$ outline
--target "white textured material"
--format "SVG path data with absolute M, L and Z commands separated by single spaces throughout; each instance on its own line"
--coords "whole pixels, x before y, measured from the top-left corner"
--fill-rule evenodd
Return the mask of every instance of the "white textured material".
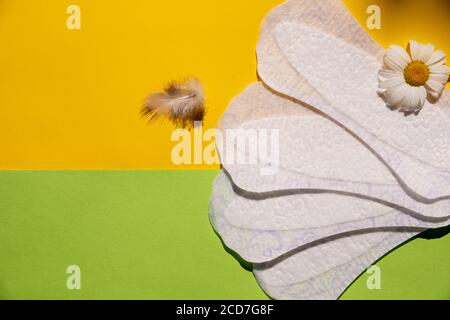
M 387 108 L 382 98 L 377 95 L 377 71 L 381 66 L 384 50 L 365 32 L 340 1 L 336 0 L 311 1 L 307 0 L 292 0 L 274 9 L 265 21 L 258 46 L 258 71 L 263 81 L 274 90 L 304 102 L 318 109 L 337 121 L 351 131 L 376 153 L 397 176 L 402 186 L 409 195 L 419 201 L 426 203 L 439 200 L 449 203 L 449 199 L 439 199 L 450 196 L 450 94 L 446 89 L 439 102 L 433 106 L 428 101 L 420 115 L 405 116 Z M 447 216 L 448 212 L 439 212 L 435 211 L 427 214 L 431 216 Z M 442 206 L 449 208 L 450 203 Z
M 351 232 L 369 232 L 375 229 L 391 230 L 401 228 L 407 228 L 411 230 L 420 229 L 436 228 L 446 226 L 449 222 L 433 223 L 418 220 L 402 212 L 368 200 L 334 194 L 299 194 L 288 196 L 273 196 L 266 198 L 253 199 L 240 190 L 233 191 L 232 183 L 226 178 L 220 176 L 215 184 L 212 199 L 212 209 L 211 217 L 214 227 L 228 247 L 239 254 L 244 260 L 254 263 L 262 263 L 272 261 L 298 248 L 320 240 Z
M 259 284 L 270 297 L 277 299 L 337 299 L 358 275 L 380 258 L 399 245 L 418 234 L 422 229 L 407 231 L 400 229 L 389 231 L 379 231 L 375 229 L 362 234 L 352 233 L 314 243 L 310 243 L 306 246 L 290 252 L 284 257 L 280 257 L 267 263 L 254 265 L 254 273 Z M 243 247 L 251 248 L 256 251 L 265 251 L 270 252 L 277 251 L 282 245 L 274 233 L 254 228 L 238 227 L 229 222 L 225 213 L 230 204 L 239 196 L 234 193 L 229 180 L 222 172 L 216 179 L 210 207 L 210 219 L 215 229 L 221 236 L 226 245 L 241 255 L 243 251 L 230 244 L 243 243 Z M 315 216 L 315 211 L 305 211 L 301 213 L 307 216 Z M 276 209 L 271 216 L 275 222 L 278 218 Z M 237 212 L 245 220 L 246 212 Z M 270 222 L 271 218 L 266 215 L 265 222 Z M 312 235 L 316 230 L 311 230 Z
M 280 300 L 337 300 L 350 284 L 369 267 L 386 254 L 398 246 L 417 235 L 415 232 L 399 232 L 377 232 L 357 235 L 353 235 L 317 245 L 295 254 L 275 265 L 271 265 L 264 269 L 264 265 L 254 271 L 255 276 L 262 289 L 272 298 Z
M 258 47 L 259 74 L 265 83 L 276 95 L 256 83 L 234 100 L 221 121 L 221 128 L 225 138 L 217 143 L 223 164 L 229 175 L 221 174 L 216 180 L 210 205 L 210 219 L 215 229 L 229 248 L 254 265 L 254 273 L 261 286 L 270 297 L 278 299 L 336 299 L 368 267 L 391 250 L 424 230 L 447 225 L 450 214 L 450 199 L 440 198 L 450 195 L 450 162 L 449 95 L 447 90 L 438 105 L 427 104 L 420 115 L 407 117 L 387 109 L 383 101 L 377 94 L 377 72 L 385 52 L 356 22 L 339 0 L 294 0 L 277 7 L 265 21 Z M 245 165 L 228 162 L 228 130 L 247 129 L 265 133 L 275 128 L 279 134 L 279 161 L 258 155 Z M 250 158 L 252 152 L 231 140 L 231 154 Z M 273 175 L 262 174 L 262 168 L 269 170 Z
M 377 210 L 365 210 L 359 215 L 369 215 L 363 217 L 349 216 L 350 209 L 344 208 L 331 220 L 329 224 L 337 224 L 369 218 L 378 219 L 378 223 L 392 225 L 379 217 L 400 219 L 406 226 L 411 224 L 402 220 L 415 221 L 412 217 L 430 221 L 429 217 L 442 217 L 437 222 L 447 221 L 450 214 L 450 202 L 444 201 L 428 204 L 421 203 L 408 196 L 388 169 L 362 144 L 350 134 L 328 119 L 307 109 L 300 103 L 277 96 L 266 89 L 260 84 L 253 84 L 231 102 L 221 121 L 220 128 L 224 134 L 223 145 L 218 144 L 222 159 L 227 159 L 227 153 L 248 153 L 246 148 L 240 149 L 236 139 L 227 141 L 227 132 L 238 129 L 255 130 L 263 130 L 277 129 L 279 133 L 279 162 L 274 175 L 260 175 L 260 168 L 269 166 L 264 160 L 257 158 L 253 165 L 250 161 L 242 164 L 224 162 L 224 166 L 237 186 L 243 190 L 256 193 L 271 192 L 286 194 L 324 190 L 330 191 L 329 195 L 321 195 L 320 202 L 323 207 L 338 207 L 346 197 L 335 195 L 339 193 L 362 198 L 367 198 L 391 206 L 379 211 L 380 204 L 372 203 L 370 209 L 376 206 Z M 294 208 L 305 201 L 294 204 L 290 196 L 289 204 L 285 204 L 285 208 Z M 359 200 L 358 204 L 351 202 L 353 207 L 368 202 Z M 232 149 L 224 148 L 224 145 L 234 145 Z M 278 204 L 289 200 L 276 200 Z M 405 214 L 399 214 L 399 209 Z M 392 217 L 387 214 L 394 213 Z

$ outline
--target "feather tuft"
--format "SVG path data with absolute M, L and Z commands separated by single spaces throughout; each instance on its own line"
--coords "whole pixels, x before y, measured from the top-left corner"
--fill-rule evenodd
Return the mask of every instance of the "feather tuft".
M 163 92 L 152 94 L 146 100 L 140 112 L 142 117 L 147 118 L 150 122 L 160 117 L 165 117 L 177 126 L 190 129 L 198 122 L 203 121 L 206 114 L 203 89 L 200 81 L 194 78 L 189 78 L 182 81 L 171 81 L 166 87 Z

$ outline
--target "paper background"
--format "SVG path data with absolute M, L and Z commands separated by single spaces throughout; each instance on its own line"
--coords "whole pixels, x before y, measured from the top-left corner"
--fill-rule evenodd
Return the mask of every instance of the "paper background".
M 206 127 L 214 127 L 231 98 L 256 79 L 256 64 L 255 49 L 262 21 L 267 12 L 283 0 L 232 0 L 224 2 L 205 0 L 185 1 L 181 0 L 161 1 L 135 0 L 110 2 L 106 0 L 47 1 L 44 6 L 40 0 L 21 1 L 11 0 L 0 0 L 0 35 L 2 42 L 0 53 L 0 119 L 0 169 L 180 169 L 172 164 L 170 157 L 172 128 L 164 121 L 148 127 L 138 116 L 140 104 L 147 94 L 162 87 L 171 78 L 193 74 L 199 77 L 205 85 L 209 110 Z M 411 39 L 431 42 L 449 55 L 450 5 L 447 0 L 409 0 L 401 1 L 379 0 L 344 0 L 348 7 L 361 23 L 365 25 L 368 5 L 379 4 L 382 11 L 382 29 L 368 32 L 383 46 L 396 43 L 405 45 Z M 82 15 L 82 30 L 72 31 L 66 29 L 66 7 L 74 3 L 80 6 Z
M 0 55 L 0 169 L 68 170 L 73 169 L 179 169 L 170 162 L 170 135 L 172 128 L 163 122 L 147 127 L 137 116 L 141 101 L 150 91 L 159 89 L 170 78 L 194 73 L 204 81 L 210 110 L 206 125 L 213 128 L 232 97 L 256 79 L 255 49 L 261 22 L 267 11 L 283 0 L 232 0 L 225 2 L 205 0 L 185 1 L 181 0 L 163 1 L 133 0 L 126 1 L 86 0 L 30 1 L 0 0 L 0 36 L 3 42 Z M 0 298 L 51 298 L 242 299 L 265 298 L 250 272 L 245 272 L 235 260 L 225 252 L 208 222 L 207 206 L 215 172 L 112 172 L 92 171 L 70 172 L 4 172 L 0 173 Z M 380 263 L 383 270 L 383 291 L 368 291 L 365 285 L 366 275 L 356 282 L 343 298 L 371 298 L 450 298 L 449 252 L 450 240 L 449 236 L 435 241 L 417 240 L 394 252 Z M 450 54 L 448 35 L 450 20 L 447 0 L 346 0 L 345 2 L 361 23 L 367 19 L 366 9 L 369 4 L 381 4 L 384 19 L 383 30 L 369 32 L 383 45 L 405 43 L 411 38 L 430 42 Z M 65 28 L 67 6 L 74 3 L 82 7 L 82 30 L 71 32 Z M 79 264 L 82 269 L 82 291 L 70 291 L 65 288 L 68 264 Z
M 218 237 L 214 234 L 208 220 L 208 202 L 216 172 L 170 172 L 166 171 L 138 172 L 79 171 L 75 172 L 0 172 L 0 299 L 29 299 L 33 298 L 92 299 L 257 299 L 265 297 L 250 272 L 245 271 L 223 248 Z M 343 297 L 349 299 L 419 299 L 423 298 L 450 299 L 450 261 L 449 256 L 450 236 L 437 240 L 416 240 L 395 251 L 378 264 L 382 270 L 382 290 L 369 291 L 366 286 L 367 275 L 363 275 Z M 75 263 L 81 267 L 82 290 L 69 291 L 66 287 L 66 267 Z

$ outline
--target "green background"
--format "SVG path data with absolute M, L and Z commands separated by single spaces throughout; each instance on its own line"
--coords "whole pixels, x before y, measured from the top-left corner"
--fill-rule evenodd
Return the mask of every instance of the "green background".
M 250 272 L 244 270 L 236 260 L 226 252 L 211 227 L 208 218 L 208 203 L 216 171 L 0 171 L 0 298 L 5 299 L 267 299 Z M 390 254 L 378 263 L 382 270 L 382 289 L 371 291 L 366 288 L 367 275 L 363 274 L 344 295 L 342 299 L 450 299 L 450 235 L 437 240 L 416 239 Z M 82 290 L 67 290 L 66 285 L 66 267 L 78 264 L 81 268 Z

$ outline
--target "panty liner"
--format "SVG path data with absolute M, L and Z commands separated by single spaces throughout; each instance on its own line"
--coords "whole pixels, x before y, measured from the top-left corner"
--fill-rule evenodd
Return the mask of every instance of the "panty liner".
M 305 0 L 292 0 L 274 9 L 264 22 L 257 50 L 258 56 L 258 72 L 263 81 L 274 90 L 303 102 L 321 111 L 346 128 L 381 161 L 396 178 L 407 194 L 416 200 L 425 203 L 440 201 L 449 202 L 450 188 L 450 112 L 450 94 L 446 89 L 439 102 L 433 105 L 428 102 L 418 115 L 407 116 L 389 109 L 377 92 L 377 72 L 383 61 L 384 49 L 375 42 L 356 21 L 341 2 L 337 0 L 311 1 Z M 431 216 L 447 216 L 449 212 L 434 211 L 425 213 Z
M 277 7 L 265 21 L 258 46 L 258 71 L 263 81 L 273 92 L 269 92 L 259 84 L 251 86 L 233 101 L 223 118 L 220 126 L 225 138 L 217 142 L 226 173 L 220 174 L 215 183 L 210 208 L 211 222 L 225 244 L 246 260 L 253 263 L 255 277 L 267 294 L 275 299 L 337 299 L 356 277 L 374 262 L 396 247 L 424 230 L 447 225 L 450 212 L 450 160 L 449 95 L 447 90 L 437 105 L 426 104 L 420 115 L 408 117 L 388 109 L 377 92 L 377 72 L 382 63 L 384 51 L 356 22 L 342 3 L 336 0 L 311 1 L 294 0 Z M 260 153 L 249 163 L 239 164 L 228 162 L 227 131 L 237 129 L 264 132 L 275 130 L 279 136 L 279 160 Z M 247 148 L 231 141 L 232 154 L 249 158 L 254 157 Z
M 259 284 L 266 294 L 275 299 L 337 299 L 344 291 L 364 270 L 391 250 L 424 230 L 420 228 L 411 229 L 407 228 L 394 228 L 390 230 L 381 228 L 369 230 L 346 233 L 311 243 L 290 252 L 267 263 L 255 264 L 253 272 Z M 216 180 L 210 207 L 210 219 L 215 229 L 223 238 L 226 245 L 230 243 L 246 242 L 258 250 L 265 250 L 269 252 L 277 248 L 280 244 L 274 235 L 273 241 L 266 241 L 268 238 L 265 231 L 254 230 L 253 239 L 249 238 L 246 234 L 252 230 L 235 226 L 228 221 L 225 212 L 234 199 L 239 196 L 232 190 L 231 183 L 225 174 L 221 173 Z M 305 215 L 314 216 L 315 212 L 304 212 Z M 237 250 L 238 255 L 243 253 Z
M 254 274 L 260 286 L 270 297 L 280 300 L 337 300 L 355 279 L 374 263 L 395 248 L 418 234 L 417 232 L 409 232 L 400 230 L 395 232 L 374 232 L 369 234 L 349 235 L 340 239 L 314 246 L 291 256 L 277 264 L 264 265 L 258 266 L 254 269 Z
M 289 224 L 288 214 L 298 206 L 304 204 L 306 197 L 296 200 L 298 194 L 315 192 L 328 193 L 313 197 L 318 197 L 321 207 L 338 207 L 345 200 L 353 206 L 363 206 L 366 216 L 352 216 L 352 210 L 342 207 L 340 213 L 335 215 L 333 219 L 325 218 L 329 223 L 339 224 L 364 218 L 377 219 L 377 223 L 385 223 L 390 226 L 396 221 L 401 225 L 420 224 L 431 227 L 432 223 L 447 222 L 450 211 L 450 202 L 444 201 L 428 204 L 421 203 L 408 196 L 389 171 L 381 162 L 350 134 L 319 114 L 309 110 L 300 103 L 283 98 L 269 91 L 261 84 L 253 84 L 231 102 L 221 121 L 220 126 L 224 138 L 217 144 L 224 166 L 234 183 L 241 189 L 257 195 L 261 193 L 290 196 L 284 198 L 277 197 L 271 202 L 276 202 L 279 209 L 283 203 L 285 224 Z M 275 129 L 278 133 L 279 147 L 277 164 L 270 164 L 268 159 L 258 153 L 252 154 L 258 158 L 250 162 L 250 146 L 259 143 L 248 140 L 244 146 L 239 145 L 239 139 L 234 139 L 230 132 L 238 132 L 241 137 L 247 132 L 261 132 L 268 133 Z M 262 169 L 273 165 L 273 174 L 265 175 L 260 173 Z M 241 152 L 246 158 L 246 162 L 238 165 L 236 158 Z M 323 221 L 317 215 L 310 218 L 316 221 Z M 350 201 L 348 197 L 355 197 L 360 199 Z

